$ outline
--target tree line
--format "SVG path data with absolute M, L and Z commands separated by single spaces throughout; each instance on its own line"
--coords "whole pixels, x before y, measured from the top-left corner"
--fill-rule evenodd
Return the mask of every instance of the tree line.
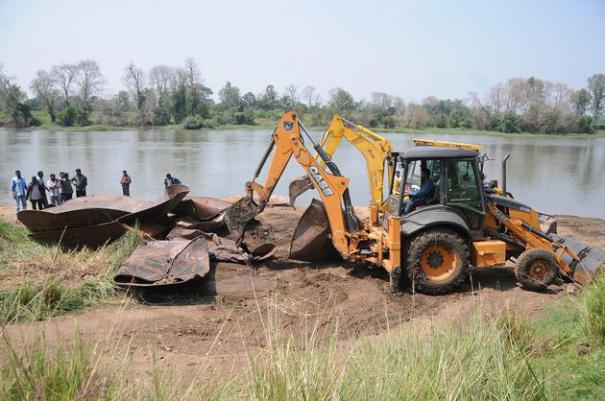
M 214 95 L 213 90 L 204 85 L 199 66 L 195 59 L 187 58 L 182 66 L 156 65 L 147 72 L 130 62 L 123 70 L 124 89 L 109 96 L 103 96 L 105 80 L 97 62 L 87 59 L 75 64 L 62 64 L 38 71 L 30 86 L 33 96 L 29 97 L 0 66 L 0 109 L 5 117 L 0 117 L 0 124 L 18 127 L 24 127 L 41 124 L 31 111 L 42 111 L 48 114 L 51 122 L 64 126 L 83 126 L 91 124 L 114 126 L 160 126 L 179 123 L 188 129 L 211 128 L 225 125 L 254 124 L 261 120 L 274 120 L 284 111 L 294 109 L 311 125 L 321 126 L 326 125 L 333 113 L 342 114 L 359 123 L 374 128 L 394 129 L 399 128 L 423 129 L 432 127 L 474 129 L 505 132 L 558 133 L 577 132 L 592 133 L 604 124 L 602 118 L 605 105 L 605 74 L 595 74 L 587 79 L 586 87 L 576 90 L 566 85 L 536 78 L 514 78 L 494 86 L 486 94 L 470 93 L 463 99 L 439 99 L 431 95 L 420 102 L 405 102 L 401 97 L 381 92 L 372 93 L 369 99 L 356 99 L 344 88 L 331 89 L 328 99 L 324 101 L 313 86 L 299 87 L 291 84 L 282 91 L 270 84 L 260 93 L 244 92 L 229 81 Z

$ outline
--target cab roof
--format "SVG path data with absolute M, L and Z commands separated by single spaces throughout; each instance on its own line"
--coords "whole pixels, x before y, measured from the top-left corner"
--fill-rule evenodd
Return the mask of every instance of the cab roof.
M 441 159 L 464 158 L 474 158 L 479 155 L 478 151 L 457 148 L 430 146 L 414 146 L 400 153 L 400 157 L 404 159 L 410 159 L 414 160 L 421 159 Z

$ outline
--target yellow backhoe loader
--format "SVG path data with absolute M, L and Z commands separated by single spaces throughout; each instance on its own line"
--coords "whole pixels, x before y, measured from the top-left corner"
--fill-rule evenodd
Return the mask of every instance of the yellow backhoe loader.
M 400 290 L 403 275 L 408 277 L 416 291 L 432 294 L 440 294 L 453 290 L 465 280 L 469 266 L 481 269 L 504 265 L 507 260 L 515 259 L 515 275 L 524 287 L 536 290 L 543 289 L 562 276 L 583 283 L 588 282 L 605 259 L 605 253 L 580 243 L 574 251 L 568 241 L 541 230 L 540 215 L 532 208 L 500 194 L 506 194 L 504 168 L 502 190 L 497 189 L 497 183 L 484 184 L 482 168 L 484 157 L 476 150 L 460 147 L 436 146 L 416 146 L 398 154 L 393 153 L 388 162 L 399 170 L 401 179 L 397 188 L 393 188 L 396 172 L 390 173 L 388 196 L 382 208 L 374 203 L 369 206 L 370 219 L 363 224 L 355 215 L 348 191 L 349 178 L 344 177 L 320 144 L 316 144 L 294 112 L 288 112 L 282 116 L 272 135 L 272 140 L 251 181 L 246 184 L 246 195 L 226 212 L 225 221 L 233 237 L 241 239 L 248 223 L 264 209 L 277 183 L 292 156 L 303 169 L 323 202 L 313 201 L 299 222 L 291 245 L 290 254 L 294 259 L 311 260 L 324 254 L 325 245 L 323 240 L 328 239 L 343 259 L 381 266 L 387 270 L 393 290 Z M 422 187 L 426 179 L 433 180 L 434 192 L 407 214 L 403 214 L 404 199 L 413 195 L 411 187 Z M 264 184 L 257 182 L 260 172 L 271 155 L 271 160 Z M 313 146 L 319 157 L 315 159 L 304 140 Z
M 320 145 L 324 152 L 331 160 L 343 138 L 352 144 L 361 154 L 365 160 L 372 203 L 382 205 L 384 198 L 385 167 L 389 169 L 389 177 L 392 173 L 393 166 L 386 164 L 392 153 L 392 143 L 378 134 L 362 126 L 349 121 L 337 114 L 332 117 L 331 121 L 322 138 Z M 291 181 L 289 187 L 290 204 L 293 206 L 297 197 L 314 186 L 306 175 Z M 314 157 L 323 168 L 325 164 L 317 151 Z

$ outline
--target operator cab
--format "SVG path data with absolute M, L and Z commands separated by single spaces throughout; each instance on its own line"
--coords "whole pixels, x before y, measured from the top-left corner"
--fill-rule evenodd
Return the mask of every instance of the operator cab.
M 482 228 L 485 215 L 482 178 L 479 166 L 480 160 L 478 151 L 456 148 L 428 146 L 417 146 L 399 154 L 396 161 L 392 161 L 395 166 L 386 207 L 387 213 L 405 218 L 424 211 L 446 208 L 454 210 L 466 220 L 471 230 L 478 230 Z M 408 213 L 404 215 L 404 208 L 411 199 L 414 203 Z M 420 189 L 424 188 L 423 192 L 418 196 Z M 431 180 L 432 184 L 424 181 Z

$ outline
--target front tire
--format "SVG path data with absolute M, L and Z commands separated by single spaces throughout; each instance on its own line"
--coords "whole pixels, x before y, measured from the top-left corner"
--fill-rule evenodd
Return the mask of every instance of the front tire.
M 523 252 L 516 261 L 515 275 L 519 283 L 526 289 L 534 291 L 542 291 L 546 290 L 548 286 L 554 283 L 559 273 L 558 263 L 554 254 L 545 249 L 539 248 L 532 248 Z
M 442 229 L 430 229 L 416 236 L 412 241 L 408 250 L 407 273 L 416 291 L 427 294 L 435 295 L 447 293 L 455 289 L 465 281 L 469 260 L 469 250 L 467 240 L 454 230 Z

